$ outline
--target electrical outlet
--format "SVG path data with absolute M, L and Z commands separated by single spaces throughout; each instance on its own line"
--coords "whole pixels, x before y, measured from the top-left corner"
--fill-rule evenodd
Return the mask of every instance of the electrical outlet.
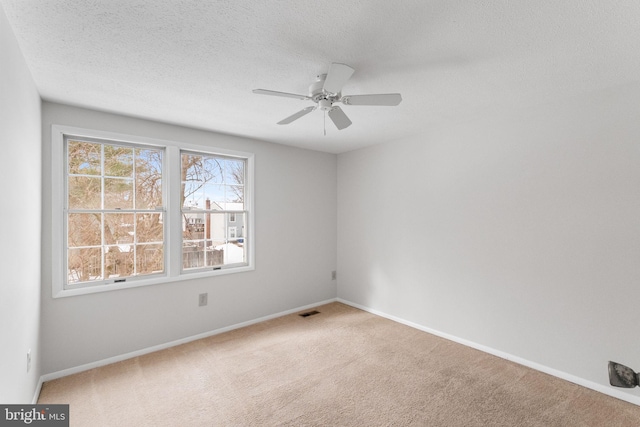
M 208 303 L 208 293 L 202 293 L 204 294 L 199 294 L 199 306 L 206 306 Z
M 331 274 L 331 280 L 336 280 L 337 276 L 337 272 L 336 271 L 332 271 Z
M 30 371 L 31 367 L 31 349 L 29 349 L 27 353 L 27 374 Z

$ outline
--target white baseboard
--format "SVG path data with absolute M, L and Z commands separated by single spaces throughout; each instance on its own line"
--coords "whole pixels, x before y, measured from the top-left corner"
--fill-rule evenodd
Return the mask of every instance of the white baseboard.
M 177 340 L 108 358 L 55 372 L 41 375 L 34 398 L 34 403 L 37 402 L 43 382 L 49 381 L 88 370 L 147 354 L 172 347 L 226 332 L 287 315 L 337 301 L 337 297 L 329 300 L 322 301 L 254 319 L 203 333 Z
M 336 301 L 411 327 L 431 334 L 481 351 L 513 362 L 570 382 L 627 402 L 640 406 L 640 397 L 629 394 L 580 377 L 539 364 L 520 357 L 467 340 L 423 326 L 379 311 L 338 297 Z
M 33 399 L 32 400 L 32 404 L 36 405 L 42 388 L 43 382 L 43 377 L 41 376 L 38 381 L 34 395 Z

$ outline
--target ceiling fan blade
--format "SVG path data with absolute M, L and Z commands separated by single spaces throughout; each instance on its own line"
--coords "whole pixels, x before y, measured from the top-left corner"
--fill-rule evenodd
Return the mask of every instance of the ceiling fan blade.
M 341 101 L 346 105 L 360 105 L 383 106 L 396 106 L 402 101 L 402 97 L 398 92 L 393 94 L 380 94 L 358 95 L 354 95 L 342 96 Z
M 302 95 L 282 92 L 260 89 L 254 89 L 252 92 L 255 94 L 260 94 L 274 96 L 294 98 L 304 100 L 311 100 L 311 98 L 305 95 Z
M 355 70 L 349 66 L 345 64 L 337 63 L 332 63 L 327 74 L 324 84 L 323 89 L 327 92 L 336 94 L 341 92 L 343 86 L 349 79 Z
M 330 118 L 338 129 L 341 130 L 351 125 L 352 123 L 341 108 L 336 105 L 329 110 L 328 114 Z
M 284 119 L 277 123 L 277 124 L 281 125 L 288 124 L 300 118 L 316 109 L 316 107 L 314 106 L 310 106 Z

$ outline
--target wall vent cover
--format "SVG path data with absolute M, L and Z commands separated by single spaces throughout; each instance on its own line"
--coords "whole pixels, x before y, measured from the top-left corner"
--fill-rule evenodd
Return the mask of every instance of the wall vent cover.
M 300 314 L 298 315 L 302 317 L 307 317 L 315 315 L 321 313 L 318 311 L 315 310 L 307 312 Z

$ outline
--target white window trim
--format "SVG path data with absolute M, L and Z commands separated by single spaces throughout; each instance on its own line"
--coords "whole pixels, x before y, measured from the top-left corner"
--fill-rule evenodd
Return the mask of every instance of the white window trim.
M 57 298 L 123 289 L 237 273 L 255 270 L 254 197 L 254 154 L 250 153 L 153 138 L 144 137 L 58 125 L 52 125 L 51 179 L 52 211 L 52 297 Z M 163 191 L 167 210 L 165 244 L 165 273 L 161 275 L 146 276 L 127 278 L 126 282 L 115 282 L 116 278 L 108 280 L 104 284 L 70 289 L 64 289 L 65 277 L 65 258 L 63 246 L 65 240 L 64 215 L 65 176 L 64 139 L 65 135 L 81 138 L 94 138 L 164 148 L 165 152 L 163 164 Z M 209 271 L 182 271 L 182 243 L 181 226 L 174 223 L 181 222 L 181 203 L 171 199 L 180 193 L 180 153 L 181 149 L 247 159 L 246 163 L 245 200 L 245 208 L 248 212 L 245 231 L 249 246 L 247 252 L 247 265 L 217 268 Z

